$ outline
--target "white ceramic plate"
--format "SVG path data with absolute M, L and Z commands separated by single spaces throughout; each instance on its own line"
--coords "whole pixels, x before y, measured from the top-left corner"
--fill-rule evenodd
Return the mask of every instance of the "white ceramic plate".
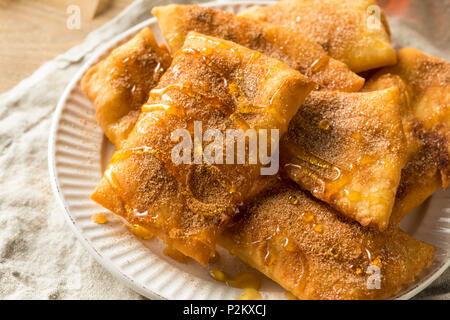
M 107 269 L 118 278 L 141 294 L 152 299 L 234 299 L 241 294 L 241 290 L 229 287 L 212 279 L 207 271 L 211 268 L 219 268 L 228 272 L 239 272 L 249 268 L 236 258 L 219 249 L 221 256 L 220 265 L 205 268 L 192 261 L 182 265 L 162 254 L 163 244 L 157 239 L 144 241 L 136 238 L 124 227 L 119 218 L 107 212 L 109 223 L 104 225 L 95 224 L 91 219 L 93 214 L 106 211 L 88 198 L 101 178 L 112 151 L 112 147 L 96 123 L 93 105 L 80 89 L 79 81 L 86 70 L 103 56 L 99 55 L 92 58 L 79 72 L 67 87 L 59 102 L 53 120 L 49 142 L 49 167 L 52 186 L 65 217 L 76 235 L 95 258 Z M 449 265 L 450 229 L 450 191 L 438 193 L 402 222 L 403 229 L 417 238 L 435 245 L 438 249 L 434 263 L 418 277 L 418 282 L 409 285 L 395 298 L 408 299 L 422 290 L 441 274 Z M 133 35 L 145 26 L 150 28 L 159 42 L 163 41 L 156 19 L 152 18 L 138 25 L 117 37 L 106 46 L 105 53 Z M 232 11 L 236 13 L 252 5 L 263 5 L 269 2 L 253 1 L 230 1 L 225 4 L 211 3 L 206 5 L 222 10 Z M 262 285 L 261 294 L 264 299 L 285 299 L 285 290 L 270 280 L 265 278 Z

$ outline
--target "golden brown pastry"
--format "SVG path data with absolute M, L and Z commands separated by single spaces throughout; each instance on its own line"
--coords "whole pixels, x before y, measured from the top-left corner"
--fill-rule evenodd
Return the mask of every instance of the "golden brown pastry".
M 375 0 L 283 0 L 267 7 L 253 7 L 241 13 L 239 16 L 270 23 L 289 25 L 306 34 L 312 39 L 323 47 L 330 56 L 347 64 L 353 72 L 358 72 L 395 64 L 396 60 L 395 52 L 390 43 L 390 35 L 388 26 L 384 14 L 380 12 L 380 19 L 375 19 L 374 10 L 378 11 L 380 7 L 374 7 L 376 4 Z
M 316 91 L 311 93 L 290 123 L 288 132 L 283 139 L 281 153 L 285 170 L 290 178 L 299 184 L 302 188 L 311 192 L 315 197 L 328 203 L 343 214 L 359 222 L 364 226 L 373 226 L 383 230 L 387 228 L 402 170 L 406 162 L 406 145 L 399 107 L 399 91 L 396 87 L 388 89 L 364 93 L 351 93 L 324 91 Z
M 399 222 L 406 214 L 419 205 L 440 187 L 446 188 L 449 182 L 450 170 L 450 63 L 435 57 L 426 54 L 414 48 L 404 48 L 398 51 L 398 64 L 390 68 L 384 68 L 371 78 L 367 85 L 365 90 L 377 90 L 395 86 L 399 88 L 401 93 L 401 107 L 404 130 L 407 138 L 408 152 L 408 161 L 402 172 L 402 176 L 393 213 L 394 222 Z
M 274 24 L 263 23 L 244 18 L 238 18 L 232 13 L 220 11 L 210 8 L 193 5 L 169 5 L 153 8 L 152 12 L 157 18 L 164 35 L 173 54 L 183 45 L 185 38 L 189 31 L 194 31 L 234 42 L 260 52 L 284 62 L 291 67 L 312 79 L 317 84 L 319 89 L 346 91 L 350 92 L 359 91 L 364 83 L 364 79 L 350 71 L 345 64 L 329 57 L 322 47 L 309 38 L 308 35 L 299 30 Z
M 301 299 L 379 299 L 392 296 L 400 290 L 403 284 L 413 281 L 416 275 L 432 262 L 435 250 L 433 246 L 414 239 L 396 227 L 391 226 L 384 232 L 365 227 L 342 216 L 328 206 L 295 187 L 286 184 L 276 187 L 273 193 L 259 199 L 242 215 L 237 216 L 220 238 L 219 243 L 254 268 L 262 272 Z
M 261 187 L 259 182 L 261 165 L 249 163 L 248 159 L 242 164 L 208 164 L 204 159 L 199 163 L 175 163 L 171 154 L 180 141 L 172 137 L 176 129 L 186 129 L 193 136 L 197 121 L 201 121 L 202 130 L 215 129 L 225 136 L 226 129 L 279 129 L 280 137 L 287 129 L 288 123 L 312 88 L 314 84 L 301 74 L 281 62 L 231 42 L 192 32 L 187 37 L 183 47 L 175 56 L 170 67 L 162 77 L 157 87 L 152 90 L 148 101 L 142 108 L 142 112 L 128 139 L 121 144 L 122 148 L 115 153 L 103 178 L 91 198 L 108 209 L 124 217 L 129 223 L 140 225 L 161 237 L 167 244 L 204 265 L 214 252 L 216 238 L 228 221 L 245 201 L 253 197 Z M 205 144 L 196 147 L 194 142 L 192 154 L 204 155 L 206 151 Z M 187 160 L 193 160 L 190 154 Z
M 104 59 L 90 68 L 81 80 L 82 89 L 94 103 L 98 123 L 112 143 L 118 147 L 122 141 L 126 138 L 134 125 L 140 113 L 141 106 L 148 98 L 148 94 L 151 88 L 155 87 L 164 71 L 170 66 L 171 58 L 168 52 L 156 43 L 150 29 L 145 28 L 129 41 L 115 49 Z

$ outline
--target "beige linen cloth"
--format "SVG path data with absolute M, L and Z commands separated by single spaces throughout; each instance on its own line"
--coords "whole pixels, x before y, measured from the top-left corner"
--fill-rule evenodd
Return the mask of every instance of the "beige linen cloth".
M 51 118 L 59 98 L 67 84 L 91 54 L 103 49 L 102 45 L 115 36 L 149 17 L 151 7 L 163 1 L 140 0 L 134 2 L 112 21 L 89 35 L 83 43 L 44 65 L 33 75 L 5 94 L 0 95 L 0 299 L 138 299 L 143 298 L 117 280 L 95 261 L 75 237 L 65 222 L 50 187 L 47 160 L 47 147 Z M 420 298 L 450 299 L 450 274 L 448 270 L 443 276 L 419 295 Z

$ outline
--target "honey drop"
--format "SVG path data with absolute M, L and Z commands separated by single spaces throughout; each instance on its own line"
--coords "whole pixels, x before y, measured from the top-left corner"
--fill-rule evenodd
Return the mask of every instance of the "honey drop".
M 352 202 L 358 202 L 362 200 L 362 196 L 360 192 L 358 191 L 344 189 L 344 191 L 348 200 Z
M 139 225 L 135 224 L 136 225 L 128 226 L 128 228 L 133 234 L 139 238 L 144 240 L 148 240 L 154 237 L 154 234 L 152 233 L 147 229 Z
M 314 227 L 314 231 L 318 233 L 322 233 L 323 231 L 323 226 L 320 224 L 316 224 Z
M 213 278 L 218 281 L 222 282 L 226 282 L 227 278 L 227 277 L 223 271 L 217 269 L 213 269 L 209 271 L 209 273 L 211 276 Z
M 329 250 L 329 254 L 334 258 L 335 258 L 335 259 L 339 257 L 339 252 L 336 250 L 332 248 Z
M 319 121 L 318 125 L 320 129 L 324 130 L 325 131 L 329 130 L 330 128 L 330 122 L 328 120 L 324 119 L 320 121 Z
M 164 254 L 169 257 L 181 263 L 185 263 L 187 261 L 187 257 L 179 251 L 168 246 L 163 251 Z
M 311 212 L 307 212 L 303 214 L 303 219 L 304 221 L 310 223 L 308 222 L 312 222 L 314 219 L 314 214 L 311 213 Z
M 295 252 L 297 248 L 294 242 L 290 239 L 286 237 L 283 244 L 282 245 L 284 249 L 288 252 Z
M 237 298 L 237 300 L 260 300 L 262 299 L 260 294 L 259 291 L 252 288 L 245 288 L 242 295 Z
M 102 213 L 97 213 L 92 216 L 92 221 L 98 224 L 104 224 L 108 222 L 106 215 Z
M 290 195 L 289 198 L 289 202 L 294 205 L 298 204 L 298 200 L 296 196 Z

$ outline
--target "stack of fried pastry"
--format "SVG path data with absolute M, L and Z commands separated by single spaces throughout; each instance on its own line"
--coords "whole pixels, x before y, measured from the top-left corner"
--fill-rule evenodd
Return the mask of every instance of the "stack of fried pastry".
M 127 221 L 157 235 L 171 248 L 206 265 L 215 254 L 216 244 L 220 245 L 272 279 L 301 299 L 378 299 L 391 297 L 432 263 L 435 248 L 411 237 L 398 228 L 400 220 L 437 190 L 448 185 L 450 173 L 450 64 L 412 48 L 405 48 L 395 52 L 390 43 L 390 32 L 383 14 L 377 26 L 365 22 L 372 18 L 369 8 L 376 3 L 372 0 L 284 0 L 270 6 L 250 8 L 238 15 L 193 5 L 172 5 L 154 8 L 152 12 L 157 18 L 168 47 L 158 45 L 149 29 L 144 29 L 89 70 L 82 79 L 82 88 L 94 104 L 99 125 L 117 149 L 92 199 Z M 252 163 L 227 164 L 198 162 L 174 163 L 170 157 L 174 146 L 173 131 L 181 127 L 194 135 L 199 121 L 203 130 L 212 129 L 224 134 L 228 129 L 279 129 L 281 139 L 276 147 L 280 149 L 280 170 L 276 176 L 260 176 L 261 165 Z M 368 80 L 355 73 L 376 69 Z

